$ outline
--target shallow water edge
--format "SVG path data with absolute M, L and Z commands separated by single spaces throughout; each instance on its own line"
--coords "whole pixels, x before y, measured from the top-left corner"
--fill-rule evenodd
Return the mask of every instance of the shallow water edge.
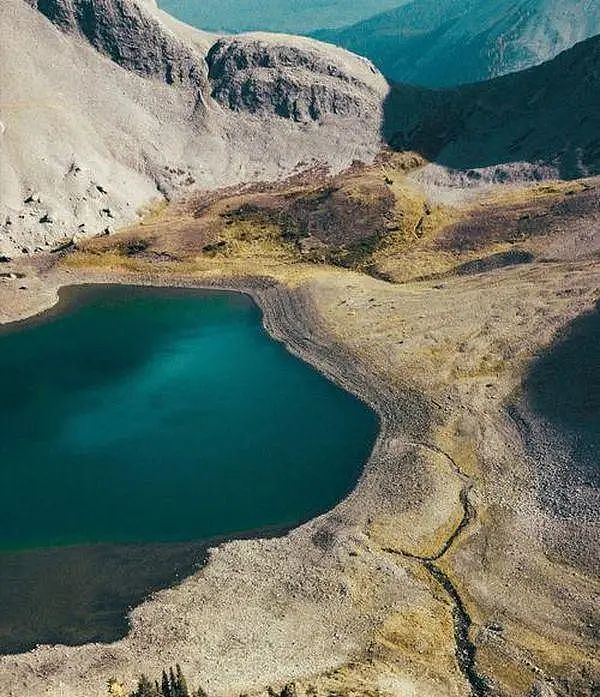
M 22 651 L 38 643 L 61 643 L 76 644 L 91 641 L 111 641 L 123 635 L 127 628 L 125 612 L 155 590 L 170 585 L 197 569 L 204 561 L 207 547 L 225 540 L 279 534 L 316 515 L 314 510 L 308 517 L 299 517 L 285 526 L 272 526 L 240 534 L 213 537 L 210 541 L 183 543 L 127 545 L 82 545 L 4 553 L 0 573 L 1 578 L 0 605 L 10 610 L 2 612 L 3 619 L 0 634 L 3 652 Z M 92 284 L 83 286 L 71 286 L 61 291 L 59 304 L 47 312 L 3 328 L 2 335 L 9 335 L 21 329 L 39 327 L 65 312 L 69 313 L 86 304 L 101 286 Z M 213 289 L 205 290 L 169 288 L 160 290 L 161 296 L 214 295 Z M 46 582 L 31 587 L 25 605 L 17 592 L 32 571 Z M 57 619 L 65 611 L 63 629 L 59 630 L 56 624 Z M 41 634 L 35 635 L 34 626 L 45 626 Z M 26 620 L 17 631 L 19 615 Z M 50 590 L 55 601 L 47 603 Z M 119 284 L 108 284 L 117 288 L 124 288 Z M 74 597 L 82 602 L 71 602 Z

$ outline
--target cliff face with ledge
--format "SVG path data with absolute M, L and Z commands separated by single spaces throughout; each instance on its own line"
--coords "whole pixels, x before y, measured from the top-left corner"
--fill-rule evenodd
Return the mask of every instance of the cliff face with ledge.
M 34 8 L 38 10 L 65 33 L 81 37 L 98 51 L 122 67 L 146 77 L 155 78 L 169 84 L 183 85 L 205 91 L 207 87 L 206 66 L 200 54 L 161 24 L 159 20 L 148 11 L 149 7 L 125 0 L 25 0 Z

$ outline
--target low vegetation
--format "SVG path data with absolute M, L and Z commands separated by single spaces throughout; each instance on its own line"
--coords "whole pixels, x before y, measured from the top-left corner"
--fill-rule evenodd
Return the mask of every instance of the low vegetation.
M 415 154 L 386 152 L 372 165 L 357 163 L 341 174 L 333 176 L 322 170 L 311 170 L 277 183 L 264 183 L 232 187 L 215 192 L 199 192 L 160 210 L 153 210 L 138 224 L 114 234 L 79 243 L 77 253 L 69 259 L 69 264 L 114 265 L 130 268 L 136 261 L 141 269 L 144 262 L 186 264 L 218 263 L 225 265 L 234 260 L 265 264 L 329 264 L 395 280 L 388 263 L 397 257 L 399 265 L 407 252 L 432 237 L 456 216 L 448 207 L 431 203 L 422 190 L 407 177 L 408 172 L 424 163 Z
M 136 688 L 132 691 L 128 691 L 121 682 L 113 678 L 108 683 L 108 692 L 107 697 L 211 697 L 202 687 L 198 687 L 194 690 L 190 689 L 179 663 L 174 669 L 163 670 L 160 679 L 151 680 L 145 675 L 141 675 Z M 267 694 L 271 697 L 299 697 L 294 683 L 289 683 L 278 691 L 270 687 L 267 688 Z M 239 697 L 248 697 L 243 694 Z
M 96 267 L 143 272 L 189 274 L 227 274 L 288 275 L 309 264 L 342 267 L 396 283 L 469 273 L 534 258 L 543 248 L 543 238 L 594 214 L 599 188 L 594 180 L 578 183 L 548 183 L 483 192 L 454 206 L 435 202 L 408 174 L 423 162 L 415 154 L 384 152 L 372 166 L 358 163 L 334 177 L 321 170 L 306 171 L 283 182 L 238 186 L 211 192 L 200 192 L 166 206 L 150 210 L 140 223 L 112 234 L 81 242 L 66 255 L 64 263 L 77 267 Z

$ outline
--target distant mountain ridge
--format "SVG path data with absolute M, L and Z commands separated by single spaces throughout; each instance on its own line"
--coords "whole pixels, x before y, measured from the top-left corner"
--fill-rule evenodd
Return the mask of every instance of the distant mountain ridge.
M 342 46 L 371 59 L 388 78 L 398 82 L 435 87 L 449 86 L 479 81 L 524 69 L 548 60 L 575 44 L 600 32 L 600 3 L 595 0 L 494 0 L 414 0 L 406 4 L 345 28 L 313 32 L 314 37 Z
M 269 31 L 298 34 L 308 34 L 320 29 L 342 27 L 368 18 L 378 13 L 392 9 L 401 4 L 401 0 L 339 0 L 158 0 L 161 8 L 187 23 L 199 28 L 219 32 Z

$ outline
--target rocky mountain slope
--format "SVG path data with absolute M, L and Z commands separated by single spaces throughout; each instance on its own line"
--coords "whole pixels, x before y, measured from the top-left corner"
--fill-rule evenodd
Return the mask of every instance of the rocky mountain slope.
M 135 219 L 148 202 L 193 188 L 209 188 L 227 183 L 276 178 L 317 162 L 337 170 L 357 159 L 370 159 L 380 148 L 381 105 L 389 87 L 368 61 L 336 48 L 307 39 L 261 34 L 226 39 L 197 31 L 170 18 L 150 0 L 8 0 L 1 5 L 0 76 L 0 109 L 2 160 L 0 166 L 0 254 L 10 256 L 18 252 L 52 248 L 63 239 L 109 231 Z
M 86 1 L 75 3 L 56 2 L 48 3 L 41 0 L 26 0 L 33 8 L 37 9 L 65 33 L 80 37 L 88 42 L 100 53 L 111 59 L 120 66 L 146 77 L 155 78 L 166 83 L 188 86 L 197 89 L 199 94 L 206 90 L 207 83 L 205 66 L 201 53 L 162 30 L 160 22 L 142 7 L 123 0 L 101 0 L 97 2 Z
M 514 74 L 452 90 L 441 91 L 395 85 L 387 102 L 385 128 L 388 141 L 398 150 L 413 149 L 438 165 L 428 167 L 423 175 L 434 173 L 441 182 L 452 180 L 466 186 L 487 179 L 500 182 L 515 179 L 560 177 L 570 179 L 600 173 L 600 36 L 582 42 L 545 64 Z
M 315 32 L 316 37 L 343 46 L 372 59 L 387 77 L 397 81 L 434 87 L 447 86 L 483 80 L 530 67 L 548 60 L 576 43 L 600 32 L 600 4 L 593 0 L 566 2 L 558 0 L 439 0 L 415 0 L 345 28 Z
M 600 38 L 585 41 L 543 65 L 505 77 L 452 90 L 432 90 L 388 83 L 367 59 L 311 39 L 261 33 L 221 37 L 192 29 L 168 16 L 150 0 L 8 0 L 0 6 L 2 24 L 0 88 L 0 257 L 54 249 L 65 241 L 116 230 L 148 213 L 149 207 L 194 190 L 208 190 L 244 182 L 271 181 L 320 166 L 338 172 L 357 160 L 371 161 L 386 140 L 396 150 L 412 150 L 431 162 L 417 176 L 423 181 L 469 185 L 489 181 L 593 175 L 600 170 L 599 111 Z

